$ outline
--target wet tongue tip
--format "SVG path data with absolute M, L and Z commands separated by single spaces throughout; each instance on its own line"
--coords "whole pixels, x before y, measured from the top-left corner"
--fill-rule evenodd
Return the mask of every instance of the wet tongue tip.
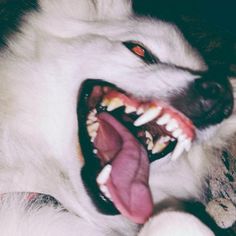
M 145 223 L 152 214 L 153 210 L 153 202 L 151 193 L 148 182 L 149 170 L 149 164 L 147 156 L 146 151 L 144 151 L 142 146 L 139 145 L 140 150 L 135 150 L 140 154 L 135 154 L 134 150 L 131 151 L 124 148 L 117 156 L 115 160 L 112 163 L 112 170 L 107 186 L 111 195 L 114 204 L 121 214 L 129 219 L 135 223 L 140 224 Z
M 135 223 L 141 224 L 145 223 L 152 214 L 153 212 L 153 203 L 152 198 L 149 187 L 146 184 L 142 183 L 136 182 L 132 185 L 131 189 L 132 188 L 131 192 L 132 192 L 130 203 L 130 207 L 131 211 L 130 218 L 132 221 L 132 218 Z
M 153 203 L 151 194 L 149 188 L 145 183 L 137 182 L 137 181 L 131 185 L 130 190 L 130 195 L 128 200 L 123 198 L 122 194 L 123 190 L 119 190 L 119 192 L 117 195 L 116 188 L 113 186 L 111 178 L 107 184 L 113 200 L 113 202 L 122 215 L 126 217 L 136 224 L 143 224 L 149 219 L 153 212 Z

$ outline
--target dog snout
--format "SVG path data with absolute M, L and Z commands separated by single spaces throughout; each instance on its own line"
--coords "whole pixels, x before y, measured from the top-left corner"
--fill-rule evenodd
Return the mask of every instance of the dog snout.
M 231 114 L 233 105 L 232 101 L 233 101 L 231 94 L 232 92 L 230 87 L 227 81 L 218 81 L 203 79 L 199 79 L 195 80 L 194 85 L 196 90 L 199 95 L 199 101 L 201 105 L 202 111 L 205 113 L 211 113 L 213 114 L 218 112 L 218 107 L 221 107 L 221 112 L 223 116 L 222 118 L 226 118 Z
M 195 81 L 195 84 L 196 88 L 201 96 L 206 100 L 210 100 L 214 101 L 220 99 L 224 95 L 226 88 L 225 90 L 225 86 L 216 81 L 207 81 L 199 79 Z
M 230 116 L 233 110 L 233 95 L 232 88 L 229 81 L 225 75 L 220 76 L 220 74 L 212 73 L 208 72 L 192 82 L 189 85 L 184 91 L 177 95 L 171 98 L 171 104 L 176 108 L 186 115 L 187 117 L 191 119 L 195 126 L 201 129 L 213 125 L 217 124 L 221 122 L 226 118 Z

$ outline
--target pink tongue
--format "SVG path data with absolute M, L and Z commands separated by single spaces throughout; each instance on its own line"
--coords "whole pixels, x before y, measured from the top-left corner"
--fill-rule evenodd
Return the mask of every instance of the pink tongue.
M 98 115 L 100 125 L 97 136 L 95 141 L 95 145 L 98 151 L 98 154 L 104 163 L 110 162 L 112 166 L 112 171 L 109 179 L 106 185 L 108 186 L 113 202 L 118 210 L 125 216 L 132 220 L 133 222 L 141 224 L 146 222 L 147 219 L 151 216 L 153 208 L 153 203 L 150 190 L 148 183 L 149 169 L 149 164 L 147 154 L 144 148 L 127 129 L 108 113 L 102 113 Z

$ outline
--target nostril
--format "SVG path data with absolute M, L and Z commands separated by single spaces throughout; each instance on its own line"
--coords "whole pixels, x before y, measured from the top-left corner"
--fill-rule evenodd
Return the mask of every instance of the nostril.
M 231 105 L 227 106 L 226 106 L 223 111 L 223 114 L 225 118 L 229 117 L 231 115 L 233 107 L 232 105 L 230 106 Z
M 219 83 L 215 81 L 209 81 L 198 79 L 200 80 L 196 80 L 196 84 L 195 82 L 196 88 L 197 90 L 200 95 L 204 97 L 204 99 L 211 99 L 216 100 L 220 99 L 224 92 L 224 86 Z

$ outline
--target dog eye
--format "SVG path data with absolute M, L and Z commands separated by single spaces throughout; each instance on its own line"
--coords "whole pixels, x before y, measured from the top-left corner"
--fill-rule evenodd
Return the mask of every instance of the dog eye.
M 150 52 L 150 50 L 146 49 L 144 46 L 137 42 L 133 41 L 126 41 L 122 44 L 127 48 L 133 53 L 137 56 L 141 58 L 145 63 L 150 64 L 155 64 L 159 62 L 159 59 Z

